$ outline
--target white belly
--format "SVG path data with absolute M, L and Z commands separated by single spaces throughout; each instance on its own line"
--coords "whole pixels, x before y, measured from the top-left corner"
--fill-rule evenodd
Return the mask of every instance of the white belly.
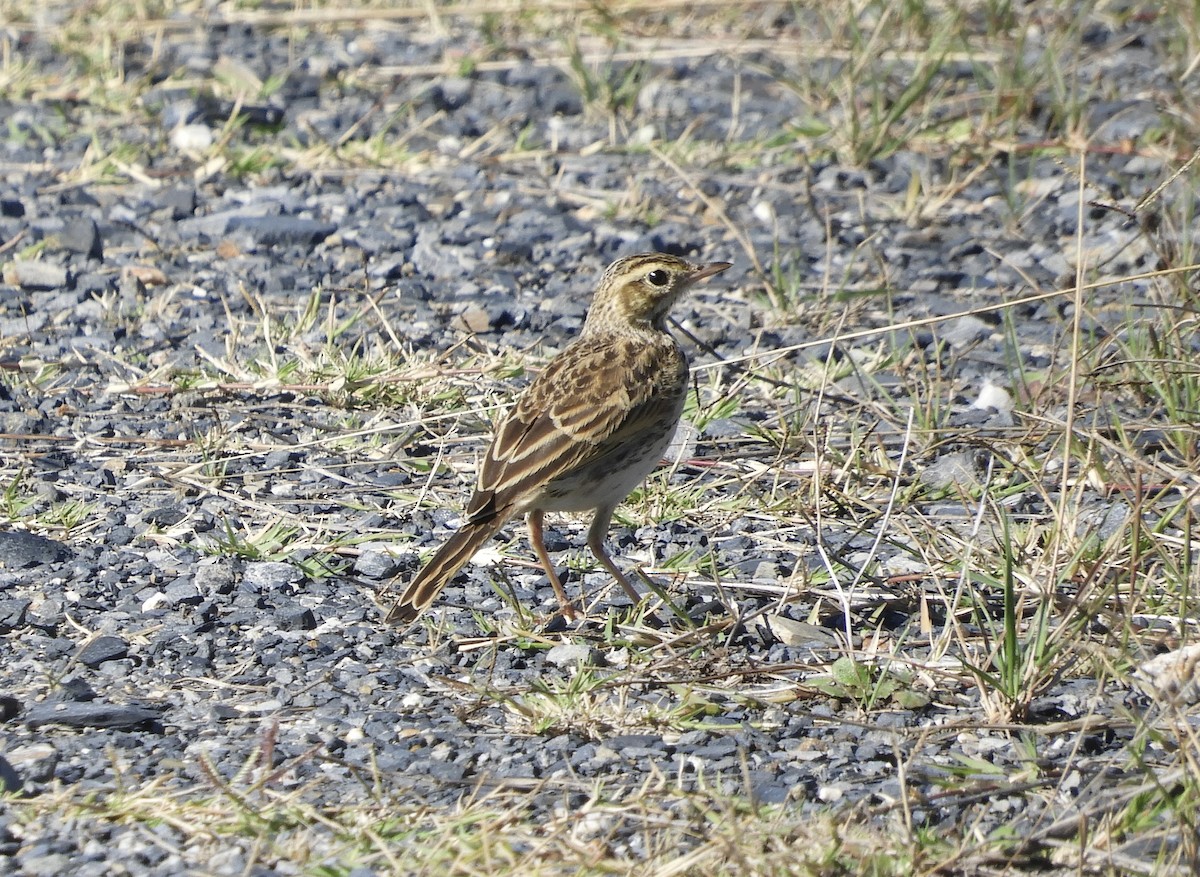
M 633 437 L 605 458 L 551 481 L 539 493 L 537 499 L 529 504 L 529 508 L 536 508 L 546 511 L 582 511 L 617 505 L 650 474 L 662 459 L 674 436 L 674 429 L 662 434 Z

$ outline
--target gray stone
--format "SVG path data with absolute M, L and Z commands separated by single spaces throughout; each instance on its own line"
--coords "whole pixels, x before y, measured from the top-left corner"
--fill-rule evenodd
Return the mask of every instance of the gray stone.
M 924 483 L 937 488 L 942 488 L 954 485 L 969 487 L 976 485 L 980 479 L 975 452 L 965 451 L 939 457 L 931 461 L 920 471 L 919 478 Z
M 591 647 L 581 643 L 563 643 L 553 647 L 546 652 L 545 658 L 548 663 L 556 667 L 579 666 L 587 666 L 596 664 L 596 651 Z
M 6 755 L 12 769 L 20 777 L 20 782 L 29 781 L 37 783 L 47 782 L 52 779 L 60 757 L 58 752 L 52 744 L 41 742 L 15 746 L 8 750 Z
M 22 869 L 22 873 L 30 877 L 58 877 L 69 872 L 71 860 L 67 855 L 59 853 L 25 856 L 18 857 L 18 861 Z
M 400 568 L 400 564 L 397 558 L 384 551 L 368 551 L 363 552 L 356 560 L 354 569 L 357 574 L 375 579 L 383 579 L 396 575 Z
M 6 266 L 4 281 L 28 290 L 53 290 L 68 286 L 70 277 L 68 269 L 63 266 L 43 261 L 13 261 Z
M 303 580 L 303 572 L 297 567 L 287 563 L 270 561 L 247 563 L 243 575 L 243 583 L 267 591 L 275 591 Z
M 234 570 L 226 560 L 198 565 L 193 574 L 193 580 L 198 592 L 205 596 L 211 596 L 215 594 L 226 594 L 233 590 L 235 578 Z

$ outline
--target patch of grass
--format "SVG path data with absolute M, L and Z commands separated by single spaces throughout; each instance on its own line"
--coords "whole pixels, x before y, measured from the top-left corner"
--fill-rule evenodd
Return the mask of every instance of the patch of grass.
M 905 668 L 886 666 L 882 668 L 876 668 L 846 656 L 834 660 L 826 676 L 813 677 L 809 682 L 814 688 L 831 697 L 853 701 L 865 712 L 871 712 L 885 704 L 893 704 L 906 710 L 922 707 L 929 703 L 929 697 L 913 688 L 914 674 Z
M 618 143 L 618 126 L 634 114 L 637 98 L 644 85 L 648 72 L 647 64 L 640 60 L 621 62 L 607 61 L 597 66 L 586 60 L 577 38 L 568 37 L 566 47 L 570 73 L 586 110 L 597 113 L 609 122 L 609 141 L 613 146 Z M 614 54 L 620 39 L 611 31 L 606 37 Z
M 68 535 L 91 517 L 95 507 L 89 503 L 70 500 L 52 504 L 48 509 L 37 516 L 40 524 L 48 527 L 61 529 Z
M 38 497 L 27 489 L 25 485 L 25 473 L 23 469 L 17 471 L 8 479 L 0 493 L 0 514 L 10 522 L 15 522 L 25 516 L 29 509 L 38 503 Z
M 226 519 L 221 521 L 221 530 L 212 537 L 211 549 L 214 554 L 235 556 L 254 561 L 273 561 L 286 560 L 289 555 L 289 546 L 296 538 L 300 531 L 298 527 L 279 522 L 275 522 L 251 532 L 240 528 L 232 521 Z

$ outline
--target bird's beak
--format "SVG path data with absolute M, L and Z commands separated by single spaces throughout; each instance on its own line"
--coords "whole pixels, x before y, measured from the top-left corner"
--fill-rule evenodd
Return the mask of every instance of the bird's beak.
M 732 263 L 726 262 L 714 262 L 698 267 L 689 275 L 688 280 L 689 284 L 697 282 L 717 274 L 731 267 Z

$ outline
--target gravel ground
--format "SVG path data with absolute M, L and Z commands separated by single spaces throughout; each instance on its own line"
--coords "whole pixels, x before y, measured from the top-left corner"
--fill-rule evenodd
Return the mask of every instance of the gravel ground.
M 0 100 L 0 243 L 9 262 L 0 296 L 3 505 L 13 524 L 0 535 L 0 631 L 5 671 L 0 781 L 28 796 L 146 799 L 250 790 L 246 772 L 317 811 L 418 801 L 430 821 L 493 793 L 519 802 L 531 822 L 553 822 L 601 794 L 614 803 L 662 775 L 683 790 L 735 794 L 887 826 L 905 796 L 914 827 L 1052 838 L 1132 769 L 1127 750 L 1142 694 L 1072 673 L 1039 694 L 1023 737 L 989 725 L 977 690 L 942 680 L 920 621 L 926 584 L 903 587 L 880 577 L 915 572 L 901 522 L 914 515 L 961 534 L 975 510 L 951 491 L 924 496 L 892 517 L 826 507 L 815 529 L 809 487 L 817 433 L 844 447 L 863 440 L 928 484 L 978 483 L 989 462 L 984 445 L 1012 434 L 1009 404 L 975 405 L 985 381 L 1009 388 L 1013 368 L 1044 369 L 1061 348 L 1073 315 L 1061 298 L 963 318 L 953 314 L 1069 283 L 1079 215 L 1077 182 L 1057 160 L 1018 150 L 979 170 L 906 149 L 858 166 L 772 140 L 820 110 L 786 83 L 798 24 L 783 4 L 759 13 L 774 43 L 755 51 L 665 54 L 636 68 L 638 90 L 616 116 L 598 112 L 558 57 L 562 42 L 536 43 L 448 76 L 446 59 L 470 58 L 488 39 L 476 22 L 371 23 L 298 31 L 249 24 L 170 29 L 132 38 L 123 50 L 124 76 L 154 81 L 135 106 L 113 108 L 68 94 Z M 630 622 L 637 635 L 611 635 L 604 626 L 628 606 L 601 571 L 572 563 L 569 586 L 599 597 L 590 622 L 567 634 L 513 635 L 524 621 L 496 585 L 539 614 L 554 604 L 518 527 L 509 527 L 508 564 L 473 563 L 434 607 L 431 624 L 403 633 L 380 623 L 390 577 L 405 577 L 454 524 L 490 417 L 581 324 L 593 279 L 613 257 L 652 249 L 736 263 L 676 310 L 707 393 L 736 384 L 737 409 L 706 420 L 691 456 L 661 476 L 612 529 L 613 553 L 628 566 L 699 552 L 721 569 L 655 574 L 698 630 L 659 610 L 661 628 Z M 178 824 L 66 808 L 30 819 L 9 808 L 0 815 L 0 870 L 31 875 L 269 874 L 305 870 L 248 835 L 213 838 Z M 915 681 L 882 709 L 817 688 L 775 702 L 773 692 L 824 672 L 845 651 L 837 636 L 848 625 L 861 648 L 902 653 Z M 1120 77 L 1151 91 L 1170 75 L 1152 26 L 1133 17 L 1122 27 L 1095 26 L 1080 81 Z M 345 355 L 411 354 L 413 366 L 377 397 L 289 380 L 279 363 L 316 361 L 337 323 Z M 759 380 L 763 358 L 721 368 L 719 361 L 822 339 L 834 313 L 843 332 L 950 315 L 909 335 L 871 337 L 782 354 L 771 373 L 799 375 L 827 360 L 859 364 L 820 399 Z M 1120 212 L 1087 208 L 1081 244 L 1113 275 L 1152 270 L 1159 258 Z M 1088 196 L 1127 203 L 1169 174 L 1169 159 L 1099 151 L 1088 156 Z M 1166 121 L 1154 101 L 1114 96 L 1087 104 L 1087 129 L 1105 142 L 1136 138 Z M 825 564 L 818 545 L 835 548 L 850 567 L 870 555 L 881 564 L 855 590 L 850 620 L 832 586 L 779 596 Z M 652 855 L 636 817 L 599 809 L 575 829 L 634 862 Z M 940 426 L 962 428 L 962 437 L 904 451 L 903 420 L 879 415 L 912 404 L 940 406 Z M 18 27 L 6 37 L 31 68 L 52 79 L 67 64 L 47 29 Z M 554 711 L 552 695 L 586 674 L 616 673 L 623 684 L 589 693 L 590 710 Z M 223 76 L 274 82 L 270 99 L 240 104 L 190 84 Z M 551 527 L 551 549 L 580 558 L 585 522 L 562 516 Z M 386 150 L 393 167 L 349 166 L 322 145 Z M 674 723 L 684 676 L 707 694 L 693 726 Z M 909 400 L 907 375 L 938 369 L 947 397 Z M 790 300 L 772 300 L 750 254 L 792 280 Z M 1054 498 L 1031 488 L 1008 506 L 1034 521 Z M 1087 319 L 1124 305 L 1129 286 L 1098 292 Z M 914 182 L 945 195 L 924 212 L 904 208 Z M 339 843 L 317 833 L 303 859 L 314 869 Z M 1089 497 L 1100 520 L 1129 511 L 1097 491 Z M 463 415 L 420 422 L 448 392 Z M 907 354 L 863 374 L 891 343 L 908 343 Z M 299 321 L 316 289 L 319 318 L 277 339 Z M 783 446 L 764 436 L 790 422 L 800 426 Z M 215 161 L 207 145 L 225 136 L 236 150 Z M 1044 135 L 1031 122 L 1014 136 L 1032 143 Z M 1026 201 L 1014 213 L 1012 178 Z

